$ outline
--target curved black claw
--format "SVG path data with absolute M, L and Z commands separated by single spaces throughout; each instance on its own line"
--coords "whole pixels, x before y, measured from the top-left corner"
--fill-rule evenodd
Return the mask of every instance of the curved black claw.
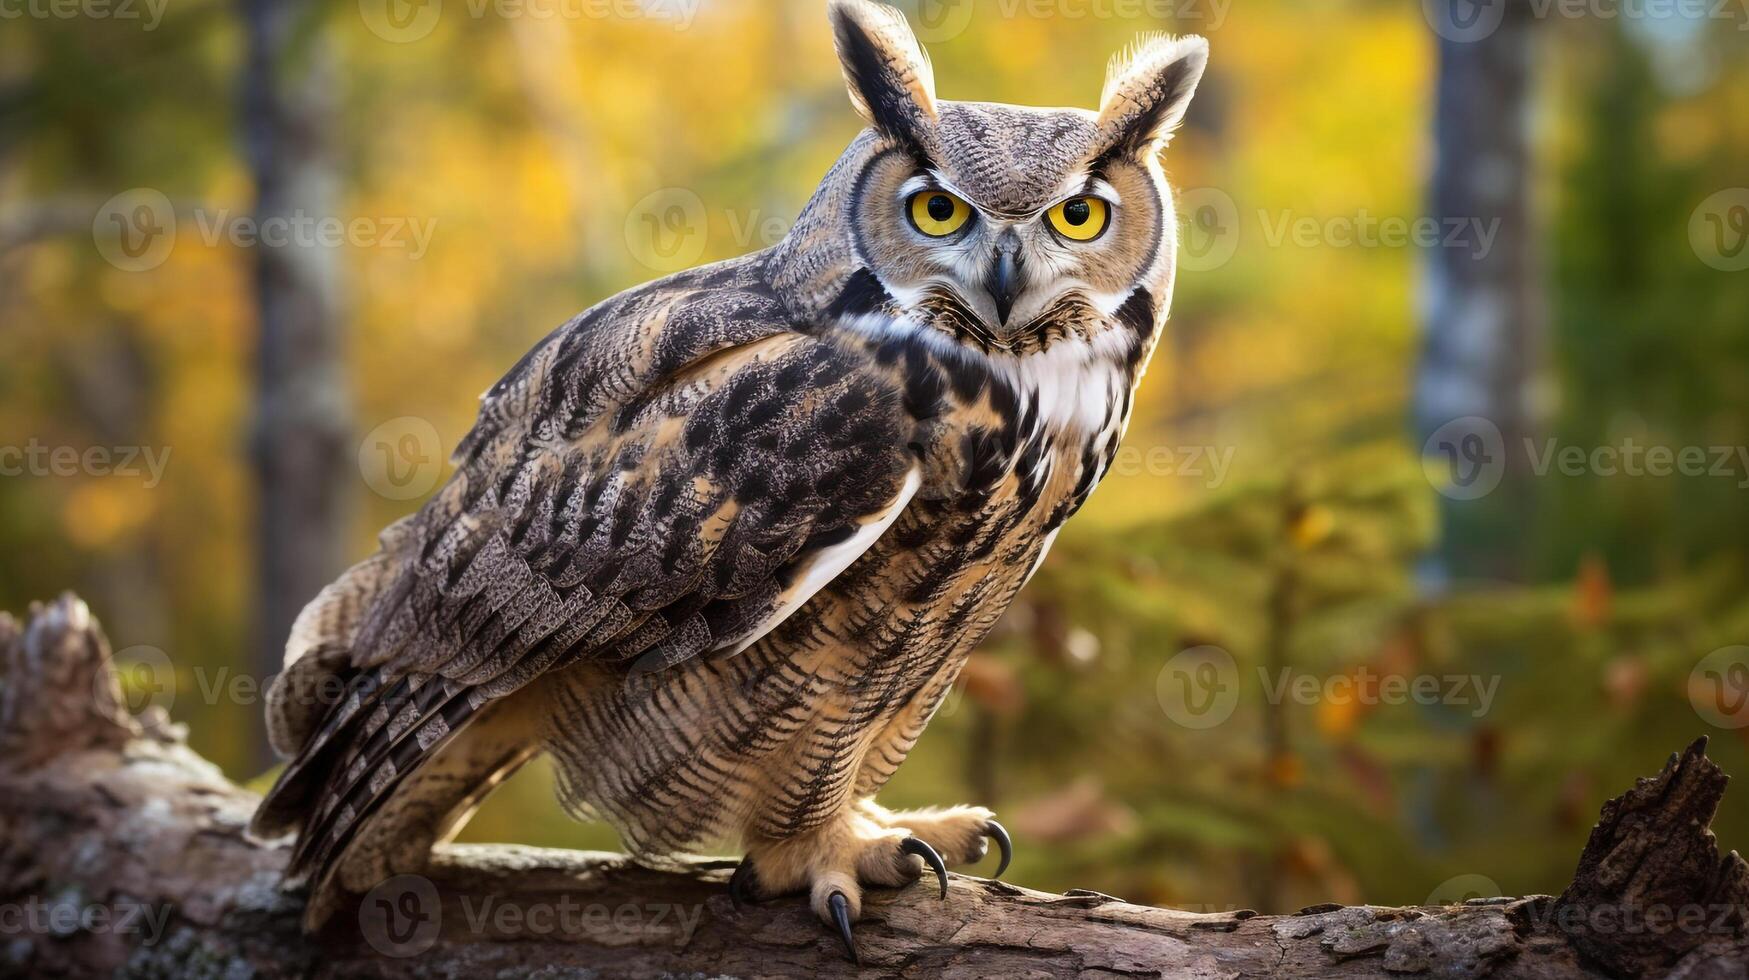
M 834 891 L 828 897 L 828 906 L 840 937 L 852 962 L 860 967 L 860 959 L 852 936 L 847 897 L 841 892 Z
M 1011 837 L 1003 826 L 995 820 L 987 820 L 984 829 L 984 833 L 995 841 L 1000 851 L 1001 857 L 998 868 L 992 878 L 999 878 L 1009 866 L 1013 855 L 1013 846 Z
M 946 899 L 948 891 L 948 873 L 943 859 L 928 843 L 915 837 L 908 837 L 900 843 L 900 852 L 919 856 L 932 868 L 937 875 L 940 887 L 940 898 Z
M 755 901 L 755 897 L 757 876 L 749 859 L 744 859 L 732 874 L 728 884 L 731 901 L 734 908 L 740 909 L 744 903 L 750 904 Z

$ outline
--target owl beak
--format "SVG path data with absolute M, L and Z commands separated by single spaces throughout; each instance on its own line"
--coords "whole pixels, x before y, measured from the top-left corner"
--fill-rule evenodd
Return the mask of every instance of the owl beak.
M 1016 247 L 1000 248 L 986 276 L 985 287 L 993 302 L 1001 326 L 1006 326 L 1016 299 L 1025 288 L 1025 271 Z

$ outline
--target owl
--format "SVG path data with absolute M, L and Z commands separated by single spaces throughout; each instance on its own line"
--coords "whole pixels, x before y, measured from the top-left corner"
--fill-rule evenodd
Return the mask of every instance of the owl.
M 286 882 L 308 889 L 307 928 L 393 874 L 419 872 L 495 786 L 539 752 L 554 760 L 560 802 L 572 815 L 611 822 L 634 857 L 651 863 L 727 843 L 746 854 L 728 887 L 737 902 L 799 893 L 851 955 L 865 888 L 905 886 L 932 869 L 946 897 L 946 867 L 979 861 L 993 839 L 1006 867 L 1012 843 L 989 809 L 972 805 L 893 811 L 876 802 L 978 645 L 1110 466 L 1165 318 L 1174 278 L 1175 218 L 1159 156 L 1199 82 L 1208 53 L 1201 37 L 1146 36 L 1112 63 L 1097 111 L 938 100 L 928 60 L 898 12 L 867 0 L 834 0 L 827 11 L 852 104 L 865 123 L 776 246 L 660 279 L 600 302 L 549 334 L 484 395 L 476 424 L 455 451 L 453 476 L 421 509 L 384 530 L 378 551 L 325 588 L 298 617 L 266 708 L 272 742 L 289 760 L 252 822 L 258 838 L 295 837 Z

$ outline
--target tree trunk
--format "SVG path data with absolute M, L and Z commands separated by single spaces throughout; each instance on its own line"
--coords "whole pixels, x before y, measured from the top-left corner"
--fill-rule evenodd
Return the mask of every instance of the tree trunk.
M 1532 520 L 1526 440 L 1537 431 L 1545 327 L 1531 189 L 1534 182 L 1531 147 L 1536 17 L 1529 0 L 1432 0 L 1426 7 L 1439 37 L 1434 140 L 1435 157 L 1428 216 L 1438 222 L 1439 242 L 1424 252 L 1424 314 L 1422 348 L 1414 400 L 1415 419 L 1427 456 L 1440 461 L 1450 482 L 1443 506 L 1441 554 L 1427 568 L 1436 585 L 1450 578 L 1521 578 Z
M 243 830 L 259 798 L 232 785 L 182 743 L 182 733 L 156 708 L 132 718 L 122 705 L 103 633 L 82 602 L 66 595 L 48 608 L 33 607 L 27 628 L 0 614 L 0 975 L 145 977 L 637 977 L 663 975 L 851 977 L 1445 977 L 1449 978 L 1742 977 L 1749 969 L 1749 869 L 1735 853 L 1721 859 L 1708 826 L 1727 781 L 1698 742 L 1607 805 L 1565 894 L 1414 908 L 1317 906 L 1290 916 L 1184 912 L 1134 905 L 1090 891 L 1049 894 L 955 874 L 944 902 L 928 884 L 869 893 L 857 931 L 863 966 L 859 972 L 799 898 L 736 909 L 725 890 L 732 861 L 697 860 L 670 872 L 637 867 L 621 856 L 503 846 L 447 847 L 428 876 L 392 877 L 313 939 L 298 932 L 301 898 L 277 888 L 287 846 L 251 841 Z
M 252 659 L 262 677 L 277 673 L 291 625 L 303 606 L 343 568 L 350 409 L 344 371 L 336 250 L 304 234 L 285 241 L 258 241 L 252 248 L 259 329 L 256 409 L 250 446 L 257 493 L 257 575 Z M 255 221 L 263 233 L 283 221 L 289 229 L 335 216 L 335 177 L 326 134 L 332 132 L 329 49 L 313 27 L 324 6 L 312 0 L 241 0 L 240 11 L 248 43 L 241 81 L 241 129 L 256 185 Z M 268 760 L 263 729 L 255 731 L 257 758 Z

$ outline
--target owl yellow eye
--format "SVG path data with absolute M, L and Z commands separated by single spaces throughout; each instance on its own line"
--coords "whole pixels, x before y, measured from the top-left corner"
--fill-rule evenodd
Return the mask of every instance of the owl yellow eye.
M 1048 219 L 1051 226 L 1059 235 L 1074 241 L 1089 241 L 1098 237 L 1105 229 L 1109 220 L 1109 208 L 1105 200 L 1090 196 L 1078 196 L 1064 201 L 1052 207 L 1048 212 Z
M 971 214 L 970 205 L 957 197 L 942 190 L 924 190 L 913 195 L 909 202 L 909 213 L 913 224 L 923 234 L 933 237 L 943 237 L 958 231 L 965 225 Z

